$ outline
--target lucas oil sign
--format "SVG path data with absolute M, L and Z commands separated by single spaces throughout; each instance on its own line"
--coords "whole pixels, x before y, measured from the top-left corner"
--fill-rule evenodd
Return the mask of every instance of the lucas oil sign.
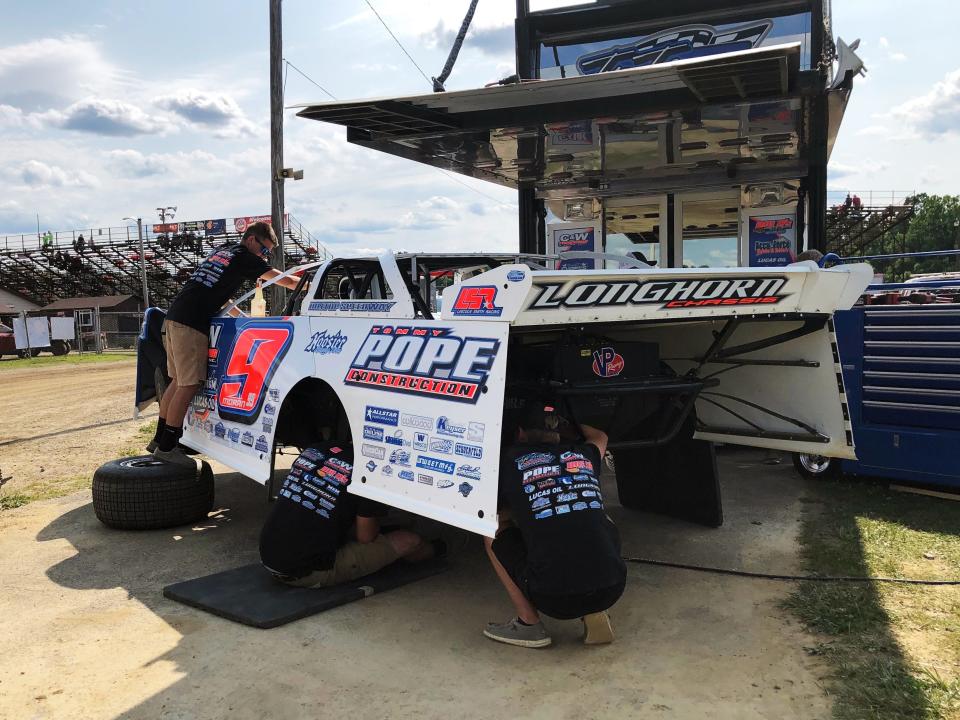
M 369 332 L 348 369 L 344 382 L 349 385 L 374 387 L 382 390 L 476 404 L 485 385 L 500 345 L 499 339 L 458 336 L 451 328 L 404 326 L 374 326 Z

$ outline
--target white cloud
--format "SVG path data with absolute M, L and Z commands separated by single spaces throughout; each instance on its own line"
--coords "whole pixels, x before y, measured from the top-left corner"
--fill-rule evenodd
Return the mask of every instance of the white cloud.
M 135 105 L 119 100 L 90 97 L 72 104 L 64 110 L 51 110 L 36 116 L 46 123 L 59 128 L 110 136 L 122 136 L 127 137 L 146 134 L 156 134 L 175 129 L 174 125 L 165 119 L 148 114 Z
M 171 179 L 177 179 L 187 176 L 199 167 L 204 168 L 204 177 L 209 178 L 218 171 L 230 172 L 238 169 L 235 164 L 202 150 L 186 152 L 144 154 L 133 149 L 108 150 L 106 157 L 107 165 L 121 177 L 136 178 L 145 178 L 153 176 L 165 176 Z
M 93 94 L 108 93 L 117 89 L 126 76 L 104 58 L 97 44 L 81 36 L 65 36 L 60 38 L 46 38 L 0 48 L 0 102 L 33 111 L 45 109 Z
M 99 185 L 97 178 L 89 173 L 79 170 L 66 170 L 56 165 L 51 165 L 35 160 L 29 160 L 7 171 L 10 180 L 19 182 L 24 186 L 31 189 L 41 189 L 71 187 L 95 187 Z
M 156 106 L 174 113 L 181 118 L 196 126 L 213 128 L 217 137 L 233 137 L 252 136 L 256 134 L 257 127 L 247 119 L 246 115 L 232 96 L 222 93 L 207 92 L 188 88 L 180 90 L 175 93 L 159 97 L 154 100 Z
M 890 166 L 886 163 L 877 161 L 864 161 L 857 164 L 831 161 L 828 168 L 830 179 L 832 180 L 859 175 L 869 175 L 885 171 Z
M 949 134 L 960 134 L 960 68 L 947 74 L 943 81 L 937 82 L 927 94 L 909 100 L 893 110 L 893 115 L 918 130 L 925 139 L 932 140 Z

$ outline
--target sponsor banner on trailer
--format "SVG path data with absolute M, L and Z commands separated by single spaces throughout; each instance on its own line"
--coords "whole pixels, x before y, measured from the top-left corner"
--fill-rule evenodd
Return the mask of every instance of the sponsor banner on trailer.
M 585 252 L 600 252 L 596 240 L 599 234 L 599 225 L 591 220 L 583 223 L 549 223 L 548 228 L 548 253 Z M 596 268 L 595 260 L 582 258 L 562 260 L 558 269 L 565 270 L 592 270 Z
M 234 223 L 234 228 L 237 233 L 242 233 L 251 225 L 257 222 L 264 222 L 268 224 L 272 224 L 272 215 L 261 215 L 259 216 L 252 216 L 238 217 L 233 219 Z M 289 214 L 284 214 L 283 218 L 284 228 L 288 227 L 289 221 Z
M 155 234 L 174 233 L 179 232 L 179 223 L 163 223 L 161 224 L 153 224 L 152 229 Z
M 796 255 L 796 214 L 777 214 L 775 215 L 750 216 L 748 224 L 748 264 L 752 267 L 776 267 L 788 265 L 793 262 Z
M 217 236 L 226 234 L 226 219 L 216 219 L 214 220 L 207 220 L 203 222 L 203 229 L 206 236 Z

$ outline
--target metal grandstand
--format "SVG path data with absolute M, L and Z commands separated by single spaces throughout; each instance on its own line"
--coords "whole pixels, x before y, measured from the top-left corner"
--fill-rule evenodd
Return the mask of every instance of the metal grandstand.
M 867 191 L 862 193 L 850 191 L 833 191 L 827 194 L 830 202 L 826 219 L 826 251 L 836 253 L 844 257 L 854 257 L 869 253 L 884 236 L 899 230 L 905 229 L 915 213 L 916 193 Z
M 33 233 L 0 236 L 0 287 L 38 304 L 45 305 L 60 298 L 128 294 L 142 299 L 140 248 L 136 225 L 81 229 L 52 233 L 51 241 L 45 247 L 43 236 Z M 178 223 L 179 232 L 155 233 L 149 224 L 144 224 L 144 251 L 151 304 L 166 307 L 200 261 L 217 245 L 240 239 L 235 218 L 228 218 L 224 226 L 231 232 L 207 236 L 203 230 L 184 230 L 202 224 L 197 222 Z M 310 260 L 330 258 L 330 251 L 317 240 L 293 216 L 289 216 L 284 232 L 285 260 L 288 267 Z

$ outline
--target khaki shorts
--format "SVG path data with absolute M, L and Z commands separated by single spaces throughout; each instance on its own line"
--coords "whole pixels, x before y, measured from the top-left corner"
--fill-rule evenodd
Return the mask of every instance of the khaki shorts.
M 398 555 L 389 541 L 384 535 L 379 535 L 372 543 L 349 542 L 338 549 L 333 569 L 313 572 L 302 578 L 284 581 L 288 584 L 302 587 L 325 587 L 348 582 L 380 570 L 398 559 Z
M 163 341 L 167 359 L 167 373 L 180 387 L 201 384 L 206 380 L 207 374 L 208 339 L 207 335 L 195 329 L 175 321 L 165 320 L 163 326 Z

